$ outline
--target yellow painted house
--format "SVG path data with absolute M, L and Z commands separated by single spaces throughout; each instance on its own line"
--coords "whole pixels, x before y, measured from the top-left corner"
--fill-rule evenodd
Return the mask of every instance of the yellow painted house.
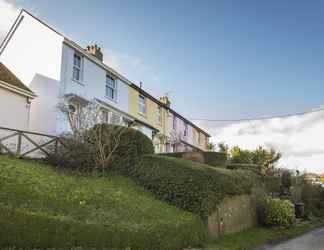
M 204 151 L 207 150 L 207 143 L 208 145 L 210 135 L 179 114 L 170 107 L 170 102 L 167 96 L 161 98 L 159 100 L 149 94 L 140 87 L 132 83 L 129 87 L 128 103 L 129 107 L 128 113 L 135 118 L 136 123 L 135 127 L 151 138 L 152 138 L 154 146 L 156 152 L 160 153 L 167 152 L 172 152 L 200 150 Z
M 129 93 L 128 97 L 129 109 L 129 114 L 136 118 L 136 123 L 135 127 L 151 138 L 153 138 L 153 142 L 156 152 L 164 152 L 164 144 L 165 146 L 164 138 L 166 135 L 166 117 L 167 111 L 164 104 L 155 98 L 139 87 L 134 84 L 129 86 Z

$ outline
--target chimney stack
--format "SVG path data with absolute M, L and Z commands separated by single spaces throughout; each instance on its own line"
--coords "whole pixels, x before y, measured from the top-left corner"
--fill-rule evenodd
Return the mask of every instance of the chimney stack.
M 168 97 L 169 96 L 164 96 L 160 97 L 160 102 L 164 104 L 168 107 L 172 106 L 171 105 L 171 103 Z
M 96 45 L 87 46 L 86 51 L 90 54 L 94 56 L 101 61 L 103 61 L 103 53 L 101 52 L 101 48 L 99 47 L 95 44 Z

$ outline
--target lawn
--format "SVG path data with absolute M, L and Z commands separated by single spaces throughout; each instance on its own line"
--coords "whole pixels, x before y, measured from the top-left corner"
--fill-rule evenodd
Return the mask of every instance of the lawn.
M 75 176 L 56 171 L 43 163 L 15 159 L 0 155 L 0 247 L 12 246 L 28 248 L 70 248 L 74 247 L 120 249 L 130 247 L 134 249 L 179 249 L 190 246 L 196 246 L 202 244 L 206 239 L 205 227 L 199 218 L 191 213 L 185 212 L 155 199 L 152 195 L 126 178 L 117 176 L 104 178 L 100 178 L 88 176 Z
M 207 246 L 206 250 L 248 250 L 253 249 L 263 244 L 268 243 L 284 240 L 298 236 L 304 233 L 323 225 L 323 221 L 317 221 L 309 221 L 303 222 L 294 227 L 288 229 L 270 228 L 253 228 L 245 230 L 241 232 L 230 235 L 225 236 Z

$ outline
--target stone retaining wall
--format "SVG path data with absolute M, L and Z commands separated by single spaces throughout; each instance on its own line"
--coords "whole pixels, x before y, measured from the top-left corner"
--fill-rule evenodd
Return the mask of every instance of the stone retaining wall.
M 222 202 L 217 208 L 208 218 L 208 229 L 209 235 L 211 239 L 215 239 L 221 236 L 226 234 L 238 232 L 243 230 L 257 225 L 256 203 L 253 195 L 241 195 L 241 196 L 237 196 L 225 198 Z

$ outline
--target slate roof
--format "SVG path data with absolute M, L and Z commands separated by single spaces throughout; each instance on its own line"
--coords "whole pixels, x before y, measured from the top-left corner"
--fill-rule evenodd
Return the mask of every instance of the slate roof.
M 12 86 L 20 89 L 26 91 L 30 92 L 32 94 L 34 93 L 20 80 L 2 63 L 0 61 L 0 81 L 2 81 Z

